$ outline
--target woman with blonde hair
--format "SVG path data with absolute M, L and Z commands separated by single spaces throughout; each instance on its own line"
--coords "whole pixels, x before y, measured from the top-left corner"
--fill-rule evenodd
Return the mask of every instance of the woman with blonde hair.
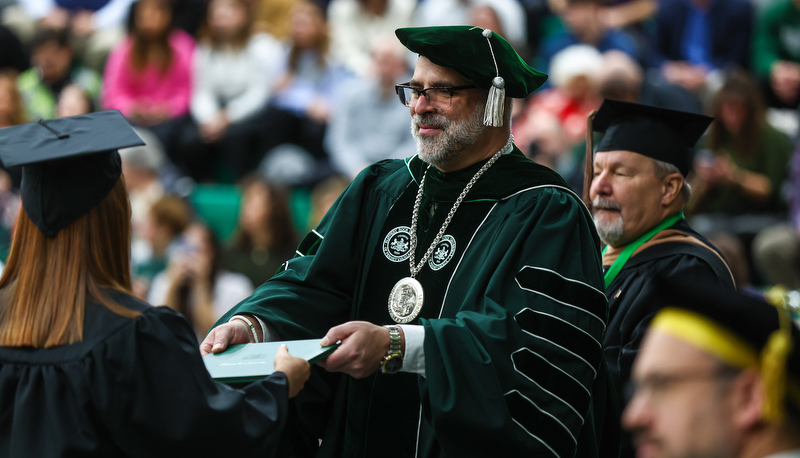
M 129 267 L 130 212 L 117 149 L 142 143 L 119 112 L 102 112 L 0 130 L 0 157 L 11 165 L 23 165 L 22 208 L 7 267 L 0 278 L 0 399 L 0 456 L 60 457 L 65 456 L 211 456 L 236 451 L 237 456 L 266 456 L 275 452 L 287 414 L 288 399 L 301 389 L 309 373 L 308 363 L 281 348 L 275 358 L 275 374 L 238 390 L 212 381 L 201 360 L 192 328 L 180 315 L 166 307 L 155 308 L 132 297 Z

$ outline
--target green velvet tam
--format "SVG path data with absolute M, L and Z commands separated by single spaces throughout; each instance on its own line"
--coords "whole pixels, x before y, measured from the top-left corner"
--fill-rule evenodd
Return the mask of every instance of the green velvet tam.
M 494 78 L 498 76 L 504 78 L 507 97 L 523 98 L 529 95 L 546 81 L 547 75 L 528 65 L 505 39 L 493 31 L 488 42 L 483 33 L 484 29 L 472 26 L 436 26 L 434 27 L 417 27 L 396 29 L 395 34 L 404 46 L 413 52 L 425 57 L 435 64 L 444 67 L 451 68 L 471 83 L 481 88 L 490 89 Z M 496 69 L 489 45 L 490 41 L 497 63 Z

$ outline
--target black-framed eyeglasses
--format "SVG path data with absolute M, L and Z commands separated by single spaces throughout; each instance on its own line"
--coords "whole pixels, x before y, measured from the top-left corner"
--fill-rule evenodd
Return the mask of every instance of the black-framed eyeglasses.
M 478 88 L 473 85 L 467 85 L 451 87 L 430 87 L 425 89 L 421 89 L 414 87 L 407 83 L 403 84 L 397 84 L 395 88 L 401 102 L 407 107 L 415 107 L 420 96 L 425 96 L 428 105 L 436 109 L 445 109 L 450 107 L 452 103 L 452 97 L 457 91 Z

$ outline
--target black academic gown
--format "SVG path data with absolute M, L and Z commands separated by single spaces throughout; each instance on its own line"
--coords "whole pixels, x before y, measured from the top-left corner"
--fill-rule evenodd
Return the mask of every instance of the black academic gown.
M 665 230 L 686 234 L 702 242 L 707 248 L 697 244 L 677 241 L 667 241 L 650 246 L 630 258 L 606 290 L 609 306 L 609 323 L 604 338 L 604 352 L 608 368 L 613 378 L 621 405 L 626 404 L 626 385 L 630 378 L 631 369 L 641 344 L 642 339 L 654 314 L 654 304 L 658 302 L 649 284 L 655 276 L 692 278 L 699 283 L 717 284 L 727 288 L 735 288 L 734 281 L 723 257 L 713 245 L 690 227 L 684 218 Z M 623 441 L 623 457 L 633 456 L 634 452 L 630 447 L 630 443 L 627 439 Z M 604 271 L 610 269 L 604 260 Z
M 135 319 L 124 318 L 99 305 L 89 304 L 86 309 L 84 341 L 49 349 L 0 347 L 0 457 L 139 457 L 272 456 L 287 415 L 287 380 L 282 371 L 239 390 L 216 383 L 209 377 L 199 354 L 195 333 L 185 319 L 167 307 L 154 308 L 123 293 L 113 292 L 110 297 L 124 306 L 142 313 Z

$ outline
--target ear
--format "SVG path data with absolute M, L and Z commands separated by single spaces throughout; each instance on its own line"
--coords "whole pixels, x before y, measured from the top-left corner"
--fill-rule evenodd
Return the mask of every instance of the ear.
M 661 204 L 665 207 L 669 207 L 681 193 L 684 182 L 684 177 L 679 173 L 672 173 L 667 175 L 662 182 L 662 195 Z
M 744 371 L 731 382 L 730 392 L 732 412 L 732 424 L 738 429 L 743 430 L 750 430 L 762 421 L 762 409 L 764 402 L 764 388 L 761 376 L 756 369 L 748 369 Z

